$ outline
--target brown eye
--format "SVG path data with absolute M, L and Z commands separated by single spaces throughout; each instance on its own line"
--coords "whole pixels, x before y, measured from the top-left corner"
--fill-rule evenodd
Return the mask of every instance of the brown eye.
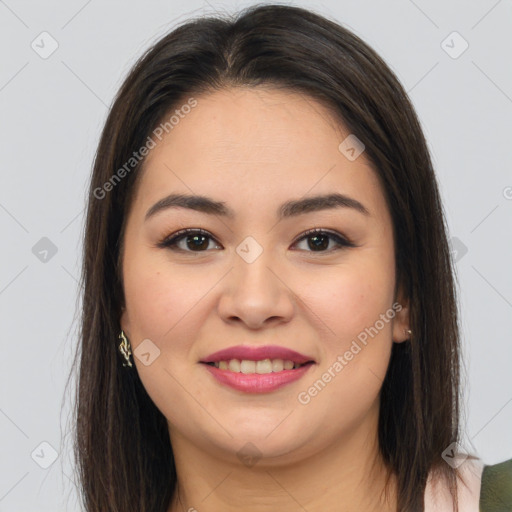
M 185 236 L 186 245 L 188 249 L 193 250 L 197 249 L 202 250 L 207 249 L 209 244 L 208 237 L 205 235 L 199 234 L 201 235 L 189 235 Z
M 315 251 L 318 250 L 323 250 L 328 248 L 330 242 L 331 236 L 324 234 L 320 234 L 307 237 L 308 243 L 308 247 Z
M 186 229 L 178 232 L 165 239 L 158 244 L 158 247 L 165 248 L 169 248 L 173 250 L 188 252 L 205 252 L 209 247 L 211 241 L 214 241 L 213 237 L 206 231 L 198 229 Z M 220 245 L 216 244 L 215 248 L 221 248 Z
M 307 249 L 303 249 L 310 252 L 331 252 L 332 250 L 336 250 L 343 247 L 355 247 L 355 244 L 338 234 L 339 233 L 318 229 L 308 230 L 295 244 L 295 246 L 298 242 L 307 241 Z M 334 247 L 329 247 L 331 242 L 334 242 Z

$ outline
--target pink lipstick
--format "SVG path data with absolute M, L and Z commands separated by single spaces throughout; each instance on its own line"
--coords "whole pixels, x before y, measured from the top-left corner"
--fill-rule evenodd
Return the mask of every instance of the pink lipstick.
M 313 358 L 284 347 L 273 345 L 258 347 L 239 345 L 218 351 L 204 358 L 200 361 L 216 380 L 223 384 L 238 390 L 250 393 L 262 393 L 269 392 L 282 387 L 301 378 L 315 362 Z

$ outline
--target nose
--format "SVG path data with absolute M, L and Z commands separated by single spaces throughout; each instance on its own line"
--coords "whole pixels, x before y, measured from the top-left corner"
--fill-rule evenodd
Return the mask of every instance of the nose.
M 224 281 L 224 289 L 218 304 L 218 313 L 226 323 L 243 323 L 247 328 L 256 330 L 268 325 L 276 325 L 289 322 L 293 316 L 295 308 L 294 293 L 280 274 L 278 270 L 279 266 L 272 263 L 264 251 L 254 262 L 248 263 L 236 255 L 234 267 Z

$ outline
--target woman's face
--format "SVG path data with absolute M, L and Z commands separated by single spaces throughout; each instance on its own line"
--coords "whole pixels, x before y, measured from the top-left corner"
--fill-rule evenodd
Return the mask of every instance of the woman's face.
M 173 447 L 185 441 L 212 455 L 234 461 L 251 454 L 273 463 L 296 460 L 328 448 L 358 431 L 376 435 L 380 390 L 388 366 L 392 344 L 407 339 L 408 311 L 400 297 L 395 297 L 395 259 L 391 219 L 378 178 L 358 145 L 320 103 L 296 93 L 259 88 L 240 88 L 195 97 L 197 106 L 182 109 L 177 123 L 161 136 L 149 153 L 127 222 L 124 242 L 123 273 L 126 306 L 120 323 L 131 343 L 136 369 L 150 397 L 168 420 Z M 169 195 L 200 196 L 216 204 L 193 202 L 153 206 Z M 186 228 L 204 231 L 185 234 L 166 247 L 162 242 Z M 215 352 L 242 346 L 242 351 L 211 357 Z M 309 364 L 291 370 L 287 361 Z M 323 231 L 304 236 L 311 228 Z M 329 200 L 314 199 L 336 194 Z M 217 361 L 219 368 L 205 363 Z

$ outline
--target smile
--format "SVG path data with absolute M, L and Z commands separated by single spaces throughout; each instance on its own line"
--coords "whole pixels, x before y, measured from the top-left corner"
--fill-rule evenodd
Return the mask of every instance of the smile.
M 251 345 L 239 345 L 226 348 L 213 353 L 200 360 L 201 365 L 211 374 L 218 383 L 236 390 L 248 393 L 262 393 L 274 391 L 301 378 L 316 362 L 312 357 L 295 351 L 286 347 L 274 345 L 257 346 Z
M 206 363 L 219 369 L 236 373 L 251 374 L 265 374 L 281 372 L 285 370 L 290 370 L 299 368 L 307 363 L 298 363 L 291 360 L 275 359 L 266 358 L 262 360 L 241 360 L 235 359 Z

